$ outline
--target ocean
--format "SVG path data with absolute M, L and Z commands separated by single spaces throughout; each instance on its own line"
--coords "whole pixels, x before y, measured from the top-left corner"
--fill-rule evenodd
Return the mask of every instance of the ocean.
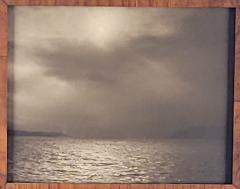
M 13 137 L 9 137 L 8 181 L 21 182 L 58 182 L 81 183 L 223 183 L 226 181 L 225 152 L 223 141 L 213 140 L 207 140 L 183 139 L 179 140 L 167 139 L 158 140 L 142 139 L 136 139 L 132 140 L 128 139 L 115 140 L 105 139 L 84 139 L 61 137 L 42 137 L 17 136 Z

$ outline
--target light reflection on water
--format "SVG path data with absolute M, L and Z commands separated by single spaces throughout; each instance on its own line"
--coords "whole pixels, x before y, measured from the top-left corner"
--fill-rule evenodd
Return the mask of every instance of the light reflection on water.
M 211 183 L 221 183 L 225 182 L 225 174 L 224 144 L 219 141 L 181 140 L 102 140 L 78 139 L 50 137 L 14 137 L 10 142 L 9 147 L 13 147 L 13 154 L 9 154 L 8 173 L 8 181 L 24 182 L 70 182 L 77 183 L 88 182 L 111 183 L 154 183 L 165 182 L 174 183 L 178 182 L 193 183 L 198 183 L 202 182 Z

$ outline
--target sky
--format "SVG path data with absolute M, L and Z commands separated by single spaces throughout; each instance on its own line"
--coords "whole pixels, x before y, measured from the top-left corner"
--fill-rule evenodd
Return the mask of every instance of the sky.
M 164 137 L 202 137 L 206 138 L 225 137 L 227 108 L 228 29 L 228 21 L 229 13 L 227 9 L 187 9 L 141 8 L 53 7 L 15 7 L 10 10 L 10 32 L 9 41 L 10 47 L 9 70 L 9 108 L 8 118 L 10 127 L 19 130 L 36 131 L 59 132 L 76 137 L 108 138 L 135 137 L 159 138 Z

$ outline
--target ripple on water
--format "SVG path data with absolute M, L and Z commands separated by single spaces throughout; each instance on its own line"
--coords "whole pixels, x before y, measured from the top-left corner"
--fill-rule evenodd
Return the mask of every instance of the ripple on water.
M 35 137 L 14 137 L 14 154 L 8 162 L 9 176 L 10 181 L 29 182 L 95 182 L 110 183 L 137 182 L 135 183 L 160 182 L 223 182 L 225 173 L 224 166 L 224 156 L 220 155 L 216 157 L 216 144 L 202 141 L 195 143 L 162 140 L 161 141 L 155 140 L 122 140 L 86 140 L 61 138 Z M 195 161 L 198 159 L 202 161 Z

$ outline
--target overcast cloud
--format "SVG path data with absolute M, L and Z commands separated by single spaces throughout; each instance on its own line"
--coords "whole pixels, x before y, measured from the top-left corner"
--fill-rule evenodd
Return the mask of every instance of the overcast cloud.
M 9 102 L 10 106 L 9 115 L 11 126 L 17 129 L 35 131 L 56 131 L 75 136 L 104 137 L 163 137 L 174 136 L 186 131 L 205 132 L 220 136 L 225 136 L 227 93 L 227 70 L 228 56 L 227 52 L 228 40 L 228 23 L 229 11 L 224 9 L 166 9 L 144 8 L 119 8 L 39 7 L 18 7 L 11 10 L 10 15 L 13 22 L 9 39 L 11 45 L 10 58 L 10 71 L 14 73 L 14 78 L 10 75 L 10 89 Z

